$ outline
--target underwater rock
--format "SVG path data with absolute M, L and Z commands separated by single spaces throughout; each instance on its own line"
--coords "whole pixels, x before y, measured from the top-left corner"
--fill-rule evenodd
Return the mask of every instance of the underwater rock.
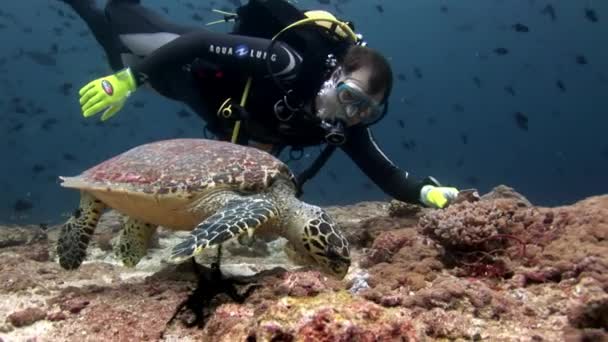
M 43 241 L 47 239 L 46 231 L 38 226 L 27 226 L 23 227 L 15 226 L 0 226 L 0 248 L 4 248 L 13 246 L 17 246 L 31 244 L 39 241 Z
M 15 327 L 21 327 L 30 325 L 36 322 L 45 318 L 46 316 L 46 312 L 39 308 L 34 307 L 30 307 L 23 310 L 17 311 L 10 314 L 6 319 Z
M 389 209 L 388 207 L 389 216 L 394 217 L 415 217 L 422 211 L 423 207 L 419 205 L 403 202 L 396 200 L 391 200 L 389 203 Z
M 119 340 L 163 341 L 174 340 L 235 341 L 281 341 L 506 340 L 607 340 L 606 321 L 608 304 L 608 196 L 591 197 L 571 205 L 548 208 L 529 205 L 511 189 L 501 187 L 483 196 L 480 201 L 458 203 L 441 210 L 423 209 L 419 212 L 391 217 L 389 203 L 378 202 L 333 208 L 351 243 L 352 268 L 345 280 L 337 280 L 314 270 L 288 268 L 278 244 L 274 241 L 267 247 L 270 255 L 255 257 L 232 254 L 227 247 L 222 267 L 245 283 L 239 289 L 254 288 L 241 305 L 221 294 L 213 300 L 213 309 L 203 325 L 188 327 L 174 317 L 177 309 L 199 284 L 189 265 L 165 265 L 162 250 L 181 240 L 179 233 L 159 230 L 159 248 L 152 248 L 142 264 L 132 269 L 126 268 L 98 243 L 78 271 L 65 271 L 56 263 L 54 254 L 56 230 L 50 229 L 47 240 L 0 248 L 0 339 L 5 341 L 38 340 L 75 340 L 90 341 Z M 11 323 L 9 317 L 29 308 L 37 308 L 35 324 L 20 326 Z M 107 225 L 100 225 L 101 234 L 116 234 L 120 217 L 111 213 Z M 282 268 L 252 275 L 264 266 Z M 213 252 L 199 262 L 206 264 L 213 259 Z M 44 251 L 51 255 L 45 262 Z
M 275 302 L 268 303 L 266 308 L 260 312 L 249 306 L 237 307 L 231 304 L 221 306 L 205 328 L 209 341 L 368 341 L 419 340 L 423 334 L 420 328 L 414 325 L 408 312 L 402 308 L 388 309 L 342 291 L 335 293 L 324 293 L 317 296 L 300 298 L 284 297 Z
M 331 288 L 331 283 L 333 283 L 335 288 L 339 288 L 335 283 L 317 271 L 309 271 L 307 272 L 303 272 L 285 273 L 280 283 L 275 285 L 274 290 L 275 294 L 279 296 L 304 297 L 315 296 L 321 292 L 325 292 Z
M 367 268 L 382 262 L 390 262 L 393 255 L 406 245 L 411 242 L 414 238 L 415 231 L 411 229 L 400 229 L 402 230 L 388 231 L 382 234 L 375 239 L 370 249 L 366 251 L 365 257 L 361 260 L 361 266 Z
M 482 200 L 501 199 L 514 199 L 518 201 L 518 205 L 520 202 L 522 206 L 533 207 L 532 203 L 528 200 L 524 196 L 517 192 L 512 188 L 505 185 L 498 185 L 492 189 L 489 193 L 485 194 L 481 197 Z

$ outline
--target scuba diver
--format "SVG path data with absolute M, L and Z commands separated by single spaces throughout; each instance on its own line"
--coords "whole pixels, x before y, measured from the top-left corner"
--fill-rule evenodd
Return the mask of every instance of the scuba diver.
M 220 33 L 201 28 L 174 24 L 141 5 L 139 0 L 109 0 L 103 11 L 96 6 L 94 0 L 60 0 L 71 6 L 86 23 L 105 52 L 114 74 L 91 81 L 79 91 L 82 112 L 85 118 L 103 112 L 100 120 L 107 120 L 120 110 L 131 93 L 143 86 L 148 86 L 165 97 L 185 103 L 206 122 L 206 129 L 218 138 L 241 144 L 262 144 L 272 147 L 270 151 L 277 157 L 286 146 L 291 148 L 290 154 L 301 152 L 304 147 L 326 144 L 319 156 L 296 180 L 300 188 L 304 182 L 314 176 L 337 148 L 341 148 L 368 177 L 386 193 L 397 200 L 441 209 L 455 199 L 459 192 L 456 188 L 442 186 L 432 177 L 417 179 L 398 167 L 383 153 L 374 140 L 370 127 L 386 115 L 393 81 L 391 66 L 381 54 L 367 46 L 350 22 L 340 21 L 326 11 L 301 11 L 284 0 L 251 0 L 233 13 L 221 12 L 224 16 L 222 21 L 235 21 L 232 33 Z

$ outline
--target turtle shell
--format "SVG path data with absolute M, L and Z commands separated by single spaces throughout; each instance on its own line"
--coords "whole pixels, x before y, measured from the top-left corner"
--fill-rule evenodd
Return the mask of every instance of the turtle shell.
M 60 177 L 63 181 L 62 186 L 90 192 L 111 207 L 127 214 L 142 218 L 149 215 L 150 210 L 158 210 L 158 217 L 174 211 L 185 212 L 179 209 L 209 193 L 223 189 L 249 193 L 259 192 L 267 188 L 279 177 L 285 177 L 293 181 L 293 174 L 285 164 L 270 154 L 255 148 L 238 145 L 226 142 L 202 139 L 175 139 L 155 142 L 138 146 L 99 164 L 74 177 Z M 191 224 L 180 223 L 179 226 Z

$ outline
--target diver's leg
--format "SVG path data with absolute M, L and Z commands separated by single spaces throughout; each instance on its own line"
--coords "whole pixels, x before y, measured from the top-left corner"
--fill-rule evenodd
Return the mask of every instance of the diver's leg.
M 94 0 L 60 0 L 69 5 L 85 22 L 93 34 L 95 38 L 105 51 L 111 67 L 113 70 L 118 71 L 124 67 L 120 57 L 121 45 L 106 19 L 103 11 L 97 7 Z
M 202 29 L 199 27 L 193 27 L 178 25 L 169 21 L 154 11 L 141 5 L 138 0 L 111 0 L 107 5 L 105 9 L 105 15 L 113 31 L 116 35 L 123 46 L 127 49 L 134 55 L 138 57 L 143 57 L 147 56 L 163 45 L 177 38 L 184 33 Z

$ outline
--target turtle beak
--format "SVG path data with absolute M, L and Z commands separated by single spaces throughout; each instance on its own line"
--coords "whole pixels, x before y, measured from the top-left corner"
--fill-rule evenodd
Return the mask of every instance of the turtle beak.
M 351 261 L 349 256 L 344 256 L 336 251 L 335 249 L 330 247 L 326 253 L 327 257 L 327 260 L 325 265 L 328 272 L 337 278 L 341 280 L 345 277 L 350 267 Z
M 348 272 L 350 265 L 350 261 L 348 261 L 348 263 L 335 264 L 330 266 L 333 274 L 337 279 L 341 280 L 345 277 Z

